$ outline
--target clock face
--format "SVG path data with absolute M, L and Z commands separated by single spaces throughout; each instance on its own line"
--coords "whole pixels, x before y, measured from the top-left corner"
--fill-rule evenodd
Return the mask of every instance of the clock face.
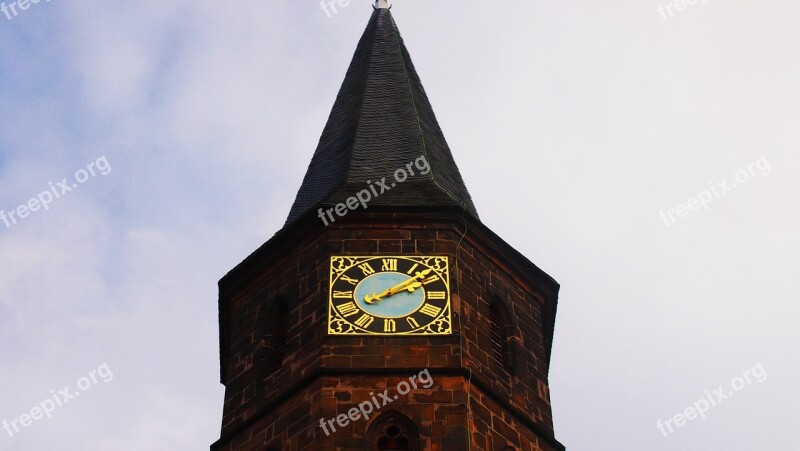
M 402 256 L 367 256 L 363 257 L 345 256 L 340 257 L 334 256 L 331 260 L 328 333 L 332 335 L 448 335 L 452 333 L 449 281 L 448 257 Z

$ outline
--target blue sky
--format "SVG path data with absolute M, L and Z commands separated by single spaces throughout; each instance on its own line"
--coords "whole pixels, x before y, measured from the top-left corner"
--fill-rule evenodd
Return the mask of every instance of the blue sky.
M 800 280 L 796 275 L 800 251 L 797 174 L 800 169 L 800 48 L 796 45 L 800 5 L 789 0 L 698 2 L 664 19 L 658 1 L 590 2 L 431 2 L 396 0 L 393 12 L 483 222 L 562 284 L 551 373 L 556 435 L 571 450 L 797 450 L 792 418 L 800 418 L 797 351 Z M 8 228 L 0 221 L 0 419 L 13 420 L 106 363 L 114 375 L 12 437 L 0 429 L 1 450 L 205 450 L 219 435 L 223 390 L 218 381 L 217 280 L 282 227 L 371 9 L 369 1 L 354 1 L 328 18 L 316 2 L 140 1 L 136 2 L 42 1 L 10 20 L 0 14 L 0 210 L 11 211 L 104 156 L 111 167 Z M 666 437 L 655 427 L 759 363 L 768 375 Z M 729 180 L 759 160 L 769 162 L 769 174 L 754 169 L 736 188 L 668 225 L 659 214 L 680 208 L 716 182 Z

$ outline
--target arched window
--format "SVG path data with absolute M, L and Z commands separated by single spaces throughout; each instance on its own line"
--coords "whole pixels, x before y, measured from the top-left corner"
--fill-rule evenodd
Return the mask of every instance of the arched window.
M 289 309 L 287 304 L 280 298 L 275 306 L 274 319 L 274 350 L 273 365 L 275 369 L 281 368 L 287 353 L 288 341 L 289 319 Z
M 515 358 L 513 336 L 513 325 L 511 318 L 505 305 L 499 298 L 495 298 L 491 303 L 489 312 L 490 332 L 490 355 L 497 364 L 511 373 L 514 369 L 515 365 Z
M 279 298 L 264 304 L 259 308 L 256 319 L 256 336 L 258 340 L 254 357 L 254 361 L 258 371 L 265 377 L 281 368 L 287 355 L 288 343 L 289 317 L 290 310 L 284 298 Z
M 397 411 L 388 411 L 373 421 L 369 429 L 368 434 L 370 440 L 371 448 L 377 451 L 420 451 L 420 442 L 419 433 L 417 428 L 413 421 Z

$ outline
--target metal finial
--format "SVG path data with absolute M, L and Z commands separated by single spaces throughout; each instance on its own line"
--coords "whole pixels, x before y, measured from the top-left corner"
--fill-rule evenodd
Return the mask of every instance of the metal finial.
M 376 0 L 376 2 L 374 6 L 376 9 L 390 9 L 392 5 L 389 5 L 388 0 Z

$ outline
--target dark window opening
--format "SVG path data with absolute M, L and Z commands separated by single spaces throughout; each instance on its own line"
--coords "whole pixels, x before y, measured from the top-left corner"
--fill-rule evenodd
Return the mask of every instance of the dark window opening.
M 409 441 L 408 439 L 397 426 L 393 425 L 386 429 L 385 434 L 378 439 L 378 449 L 382 451 L 386 450 L 401 451 L 405 451 L 409 450 Z
M 505 358 L 507 342 L 504 329 L 503 321 L 497 307 L 493 306 L 490 311 L 490 318 L 491 328 L 490 332 L 491 346 L 491 357 L 501 366 L 505 366 Z
M 420 439 L 418 430 L 413 421 L 396 411 L 390 411 L 380 416 L 369 428 L 368 436 L 374 450 L 381 451 L 418 451 L 421 449 L 420 444 Z
M 495 299 L 490 306 L 489 314 L 490 328 L 490 357 L 502 368 L 506 369 L 509 373 L 513 373 L 515 366 L 514 343 L 513 339 L 514 335 L 514 327 L 507 309 L 500 299 Z
M 289 308 L 284 302 L 280 302 L 276 305 L 275 318 L 275 328 L 273 337 L 274 341 L 274 356 L 273 363 L 276 368 L 281 368 L 287 353 L 288 341 L 289 319 Z

